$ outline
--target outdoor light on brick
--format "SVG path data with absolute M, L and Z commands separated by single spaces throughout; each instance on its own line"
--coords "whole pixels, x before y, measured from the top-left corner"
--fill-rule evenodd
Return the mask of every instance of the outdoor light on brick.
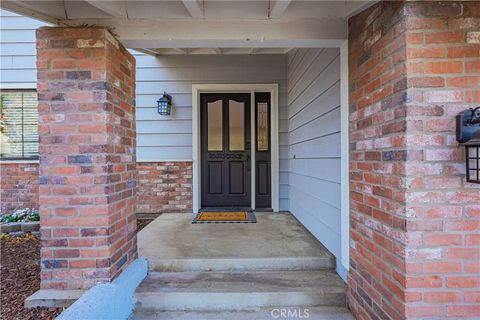
M 465 146 L 466 152 L 466 178 L 467 182 L 480 183 L 480 107 L 476 107 L 475 109 L 469 109 L 464 111 L 457 115 L 457 141 Z
M 161 115 L 169 116 L 171 114 L 172 98 L 172 97 L 164 92 L 163 97 L 161 98 L 157 101 L 158 107 L 158 113 Z

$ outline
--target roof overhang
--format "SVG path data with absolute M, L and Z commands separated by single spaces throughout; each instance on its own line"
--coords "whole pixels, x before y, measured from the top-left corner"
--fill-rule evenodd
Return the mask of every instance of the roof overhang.
M 234 0 L 113 1 L 80 0 L 47 1 L 1 1 L 2 8 L 54 24 L 72 26 L 87 25 L 104 26 L 109 28 L 127 48 L 139 48 L 150 54 L 227 53 L 284 53 L 295 47 L 338 47 L 347 37 L 347 19 L 377 1 L 353 1 L 253 0 L 242 1 Z

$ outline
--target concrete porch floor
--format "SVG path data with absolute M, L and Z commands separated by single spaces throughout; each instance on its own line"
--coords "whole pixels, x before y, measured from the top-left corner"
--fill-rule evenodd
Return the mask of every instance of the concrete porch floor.
M 190 224 L 196 214 L 163 214 L 138 233 L 138 251 L 139 257 L 147 258 L 151 270 L 162 271 L 197 271 L 201 269 L 208 271 L 210 267 L 227 270 L 243 270 L 242 266 L 248 262 L 248 269 L 266 269 L 270 263 L 274 262 L 277 269 L 283 265 L 286 270 L 291 270 L 296 265 L 295 269 L 314 268 L 335 268 L 334 256 L 319 242 L 289 213 L 256 212 L 257 224 Z
M 138 247 L 139 257 L 148 259 L 149 275 L 135 292 L 136 308 L 131 320 L 157 319 L 272 319 L 280 309 L 308 313 L 310 319 L 324 320 L 328 319 L 349 320 L 353 319 L 345 304 L 345 284 L 335 272 L 335 257 L 320 243 L 289 213 L 256 212 L 257 224 L 190 224 L 195 214 L 162 214 L 138 233 Z

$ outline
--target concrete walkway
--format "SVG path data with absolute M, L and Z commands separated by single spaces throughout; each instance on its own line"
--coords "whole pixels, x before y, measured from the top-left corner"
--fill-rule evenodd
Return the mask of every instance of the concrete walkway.
M 300 319 L 299 311 L 305 319 L 307 310 L 309 319 L 353 319 L 345 306 L 345 284 L 335 272 L 335 258 L 289 213 L 256 212 L 257 224 L 190 224 L 195 214 L 163 214 L 138 233 L 138 247 L 139 257 L 147 258 L 149 265 L 149 275 L 136 291 L 137 308 L 132 318 L 137 320 L 152 319 L 270 319 L 281 318 L 283 312 Z

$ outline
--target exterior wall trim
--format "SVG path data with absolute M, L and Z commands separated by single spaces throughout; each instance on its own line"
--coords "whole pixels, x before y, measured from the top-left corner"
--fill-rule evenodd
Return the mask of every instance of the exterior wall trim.
M 341 243 L 341 264 L 348 272 L 349 268 L 350 253 L 349 246 L 350 218 L 350 207 L 349 168 L 349 80 L 348 57 L 348 39 L 340 47 L 340 115 L 341 141 L 340 145 L 341 151 L 341 176 L 340 180 L 341 188 L 341 197 L 340 201 L 341 205 L 340 229 Z
M 140 163 L 146 163 L 163 162 L 191 162 L 194 160 L 192 159 L 184 159 L 186 160 L 180 159 L 166 159 L 160 158 L 162 159 L 156 159 L 138 160 L 135 162 Z
M 13 83 L 4 83 L 0 84 L 0 90 L 36 90 L 36 84 L 28 83 L 30 82 L 24 83 L 20 82 L 17 82 Z
M 200 172 L 200 114 L 199 110 L 200 102 L 200 93 L 209 92 L 246 92 L 251 93 L 264 91 L 263 92 L 271 92 L 271 159 L 272 208 L 275 212 L 279 212 L 279 140 L 278 123 L 279 119 L 278 104 L 278 84 L 274 83 L 270 84 L 192 84 L 192 137 L 193 159 L 192 163 L 193 169 L 192 181 L 193 201 L 193 212 L 197 213 L 201 207 L 200 193 L 201 189 Z M 252 208 L 255 208 L 255 183 L 252 183 Z M 255 169 L 252 165 L 252 181 L 255 181 Z M 255 161 L 254 152 L 252 152 L 252 162 Z M 252 138 L 255 138 L 253 130 L 252 131 Z M 256 145 L 252 143 L 252 149 Z
M 3 164 L 39 164 L 39 160 L 24 160 L 18 159 L 20 160 L 0 160 L 0 165 Z

